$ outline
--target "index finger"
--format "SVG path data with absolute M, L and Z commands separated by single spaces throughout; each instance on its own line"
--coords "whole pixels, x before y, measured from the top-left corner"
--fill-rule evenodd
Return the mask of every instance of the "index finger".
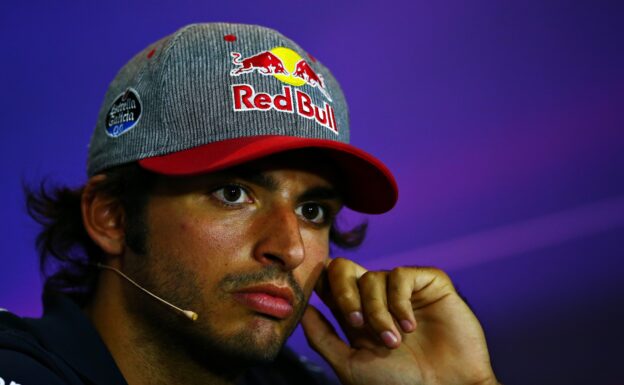
M 321 290 L 316 292 L 332 311 L 341 313 L 351 326 L 362 326 L 363 322 L 361 301 L 359 292 L 358 283 L 359 278 L 367 272 L 365 268 L 354 262 L 345 258 L 336 258 L 328 265 L 324 275 L 324 281 L 321 286 Z

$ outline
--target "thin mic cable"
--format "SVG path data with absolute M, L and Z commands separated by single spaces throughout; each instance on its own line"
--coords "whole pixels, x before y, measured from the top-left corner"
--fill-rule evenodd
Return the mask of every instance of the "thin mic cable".
M 181 313 L 185 316 L 192 321 L 196 321 L 198 317 L 197 313 L 189 310 L 185 310 L 178 307 L 157 296 L 144 288 L 137 283 L 119 270 L 113 267 L 97 263 L 96 267 L 106 269 L 114 272 L 118 274 L 127 280 L 135 286 L 141 290 L 155 299 L 173 308 Z

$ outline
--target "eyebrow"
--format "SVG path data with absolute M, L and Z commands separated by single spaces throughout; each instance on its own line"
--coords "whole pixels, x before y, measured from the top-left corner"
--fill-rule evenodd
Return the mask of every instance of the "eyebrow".
M 299 197 L 299 201 L 316 200 L 336 200 L 342 202 L 342 197 L 340 193 L 336 189 L 328 187 L 322 187 L 318 186 L 320 187 L 315 187 L 307 190 Z
M 247 167 L 241 167 L 225 172 L 221 176 L 226 177 L 238 178 L 257 185 L 271 192 L 276 192 L 279 188 L 279 182 L 272 176 L 260 171 Z M 317 200 L 336 200 L 342 203 L 342 195 L 336 188 L 323 186 L 317 186 L 309 189 L 304 192 L 298 197 L 298 201 Z
M 266 189 L 272 192 L 278 190 L 279 184 L 276 179 L 269 175 L 265 173 L 256 171 L 252 169 L 245 168 L 232 172 L 230 175 L 247 181 L 257 185 Z

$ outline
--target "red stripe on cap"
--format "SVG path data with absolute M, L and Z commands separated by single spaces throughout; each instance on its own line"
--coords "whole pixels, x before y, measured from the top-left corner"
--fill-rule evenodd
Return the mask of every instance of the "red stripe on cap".
M 265 135 L 230 139 L 204 145 L 164 155 L 138 160 L 141 167 L 156 173 L 173 176 L 194 175 L 218 171 L 281 152 L 306 148 L 317 148 L 324 149 L 342 172 L 344 181 L 343 190 L 346 191 L 345 204 L 351 209 L 366 213 L 377 214 L 389 211 L 395 204 L 398 198 L 398 187 L 392 174 L 383 163 L 371 155 L 351 145 L 332 140 L 316 139 L 286 136 Z

